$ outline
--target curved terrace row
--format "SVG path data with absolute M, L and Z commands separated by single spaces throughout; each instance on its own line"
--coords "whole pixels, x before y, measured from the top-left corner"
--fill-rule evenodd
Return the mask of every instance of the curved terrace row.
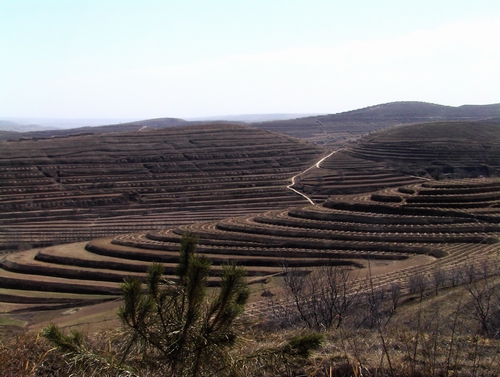
M 475 122 L 440 122 L 398 127 L 369 135 L 364 137 L 361 142 L 354 145 L 348 149 L 349 153 L 355 157 L 377 161 L 390 162 L 395 168 L 404 165 L 404 171 L 423 174 L 428 173 L 438 177 L 437 173 L 453 176 L 474 174 L 479 175 L 497 175 L 500 171 L 500 125 Z
M 172 274 L 177 262 L 180 236 L 187 231 L 199 237 L 198 252 L 207 255 L 214 264 L 213 274 L 217 275 L 223 263 L 232 262 L 245 266 L 252 282 L 262 281 L 281 272 L 283 264 L 309 269 L 319 265 L 332 264 L 363 268 L 369 263 L 405 263 L 413 259 L 420 265 L 394 273 L 394 278 L 406 279 L 418 271 L 427 271 L 437 264 L 445 272 L 473 258 L 479 261 L 495 253 L 500 232 L 500 200 L 497 196 L 500 179 L 479 179 L 443 182 L 431 182 L 384 190 L 371 194 L 346 195 L 330 199 L 321 206 L 306 206 L 285 210 L 268 211 L 257 215 L 231 218 L 213 222 L 202 222 L 165 229 L 96 239 L 86 244 L 65 245 L 16 253 L 5 256 L 1 261 L 0 280 L 2 286 L 9 289 L 3 300 L 12 302 L 39 303 L 41 298 L 31 291 L 36 289 L 59 293 L 60 304 L 79 300 L 114 299 L 118 293 L 118 283 L 127 275 L 144 276 L 148 264 L 154 261 L 165 263 L 167 274 Z M 458 210 L 448 203 L 460 202 L 464 205 Z M 34 274 L 41 283 L 38 289 L 33 281 Z M 478 195 L 487 206 L 478 206 Z M 415 197 L 420 199 L 419 206 L 413 204 Z M 379 280 L 390 281 L 390 276 L 385 276 Z
M 487 177 L 500 175 L 500 125 L 496 123 L 472 122 L 438 122 L 400 126 L 374 132 L 364 136 L 357 141 L 349 143 L 323 161 L 316 168 L 308 170 L 296 180 L 294 188 L 318 200 L 323 200 L 332 195 L 365 192 L 415 183 L 426 179 Z

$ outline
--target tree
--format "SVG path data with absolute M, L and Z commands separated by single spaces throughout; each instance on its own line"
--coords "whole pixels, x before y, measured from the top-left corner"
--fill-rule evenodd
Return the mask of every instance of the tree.
M 479 325 L 479 332 L 487 337 L 498 336 L 500 330 L 499 323 L 499 318 L 500 298 L 498 282 L 495 275 L 496 271 L 492 270 L 488 263 L 484 262 L 479 270 L 472 264 L 467 267 L 468 279 L 464 285 L 466 289 L 472 298 L 474 309 L 473 314 Z
M 284 266 L 284 283 L 286 294 L 290 300 L 298 314 L 299 319 L 306 324 L 307 327 L 318 330 L 323 329 L 328 329 L 334 326 L 338 328 L 342 326 L 346 318 L 351 314 L 358 303 L 360 296 L 360 290 L 352 285 L 353 278 L 350 272 L 346 267 L 328 265 L 330 266 L 322 266 L 316 269 L 310 275 L 297 268 L 294 269 Z
M 235 344 L 235 321 L 243 311 L 249 295 L 244 269 L 231 265 L 223 267 L 219 291 L 209 300 L 207 296 L 207 283 L 211 264 L 208 259 L 195 253 L 197 238 L 190 235 L 183 235 L 181 242 L 180 258 L 177 270 L 178 282 L 167 281 L 163 275 L 163 266 L 154 263 L 149 269 L 147 277 L 147 291 L 143 292 L 141 280 L 129 277 L 122 285 L 124 303 L 119 312 L 119 316 L 126 328 L 130 330 L 130 342 L 126 354 L 133 345 L 141 344 L 145 352 L 169 366 L 170 372 L 179 376 L 198 376 L 209 372 L 224 375 L 229 369 L 228 350 Z
M 163 267 L 159 264 L 152 264 L 148 270 L 145 290 L 141 279 L 128 277 L 122 285 L 123 304 L 117 312 L 129 336 L 110 343 L 117 343 L 119 351 L 113 352 L 94 347 L 92 343 L 85 340 L 82 334 L 75 331 L 68 335 L 63 334 L 55 325 L 49 325 L 44 331 L 44 336 L 51 341 L 67 360 L 73 376 L 86 375 L 92 370 L 92 375 L 135 376 L 143 375 L 190 376 L 242 376 L 250 366 L 262 370 L 286 367 L 307 358 L 312 350 L 319 347 L 323 339 L 322 334 L 309 334 L 295 337 L 279 347 L 259 349 L 241 357 L 233 348 L 236 343 L 239 324 L 237 320 L 242 314 L 250 293 L 245 278 L 245 269 L 231 265 L 222 267 L 219 287 L 208 295 L 208 281 L 211 265 L 208 259 L 195 253 L 197 238 L 187 234 L 182 236 L 179 261 L 176 271 L 177 280 L 169 280 L 163 274 Z

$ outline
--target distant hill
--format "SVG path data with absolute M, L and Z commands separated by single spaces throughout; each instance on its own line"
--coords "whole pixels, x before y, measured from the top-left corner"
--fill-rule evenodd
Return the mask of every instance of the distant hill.
M 244 122 L 254 127 L 303 139 L 330 148 L 338 147 L 346 142 L 374 131 L 396 125 L 420 123 L 425 122 L 469 120 L 476 121 L 500 118 L 500 104 L 482 105 L 465 105 L 457 107 L 447 106 L 422 102 L 408 101 L 406 102 L 395 102 L 334 114 L 303 117 L 298 113 L 296 119 L 276 120 L 293 117 L 293 114 L 262 114 L 213 117 L 202 120 L 187 120 L 176 118 L 162 118 L 145 120 L 95 127 L 83 127 L 51 131 L 36 131 L 25 133 L 0 134 L 0 140 L 27 138 L 42 138 L 71 135 L 132 131 L 148 129 L 157 129 L 188 125 L 225 122 L 239 123 Z
M 139 119 L 104 118 L 59 118 L 9 117 L 0 117 L 0 130 L 7 131 L 25 132 L 49 130 L 66 129 L 86 127 L 93 127 L 113 124 L 128 123 Z
M 18 123 L 10 121 L 4 120 L 0 120 L 0 131 L 16 131 L 20 130 L 18 129 L 20 125 Z
M 313 116 L 317 116 L 319 114 L 298 114 L 279 113 L 275 114 L 244 114 L 234 115 L 218 116 L 208 117 L 190 118 L 186 120 L 193 121 L 218 121 L 222 120 L 226 121 L 250 123 L 272 121 L 281 120 L 285 120 L 301 118 Z
M 108 125 L 91 127 L 90 126 L 67 129 L 59 129 L 25 132 L 19 133 L 9 132 L 4 133 L 0 132 L 0 140 L 12 140 L 24 138 L 44 138 L 68 136 L 87 134 L 109 133 L 118 132 L 137 131 L 146 129 L 158 129 L 193 124 L 193 122 L 188 122 L 182 119 L 174 118 L 157 118 L 159 119 L 154 119 L 138 121 Z
M 487 118 L 496 116 L 500 116 L 500 104 L 484 105 L 465 105 L 457 107 L 447 106 L 422 102 L 409 101 L 411 102 L 395 102 L 373 106 L 361 109 L 330 115 L 319 117 L 323 120 L 327 121 L 350 120 L 348 121 L 358 120 L 372 121 L 376 119 L 383 120 L 395 120 L 406 123 L 409 121 L 413 122 L 417 121 L 419 122 L 427 120 L 446 119 L 453 118 L 459 120 L 478 118 Z
M 311 142 L 331 147 L 339 145 L 373 131 L 396 125 L 438 121 L 477 120 L 484 120 L 500 117 L 500 104 L 484 105 L 465 105 L 458 107 L 446 106 L 421 102 L 394 102 L 336 114 L 309 117 L 283 121 L 265 122 L 252 125 L 256 127 L 305 139 Z
M 9 132 L 22 132 L 41 131 L 55 129 L 58 127 L 53 127 L 40 125 L 36 124 L 23 124 L 16 122 L 8 120 L 0 120 L 0 131 Z

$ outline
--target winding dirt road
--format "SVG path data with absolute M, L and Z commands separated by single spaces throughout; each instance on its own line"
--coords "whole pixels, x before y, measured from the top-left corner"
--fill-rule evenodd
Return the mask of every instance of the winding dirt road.
M 344 148 L 340 148 L 332 152 L 326 156 L 322 158 L 315 164 L 308 168 L 302 172 L 296 175 L 291 178 L 291 184 L 287 186 L 287 190 L 288 189 L 303 197 L 307 200 L 313 205 L 317 205 L 316 204 L 311 198 L 304 194 L 304 193 L 300 192 L 292 187 L 295 183 L 296 178 L 300 175 L 305 173 L 312 169 L 319 168 L 320 168 L 322 162 L 331 156 L 339 151 L 340 151 Z

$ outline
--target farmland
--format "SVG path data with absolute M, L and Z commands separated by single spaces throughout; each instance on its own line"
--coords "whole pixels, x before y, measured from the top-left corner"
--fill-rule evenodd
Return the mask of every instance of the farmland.
M 500 176 L 500 136 L 498 123 L 470 122 L 432 122 L 421 124 L 395 127 L 365 135 L 356 142 L 348 143 L 331 155 L 315 168 L 309 170 L 298 176 L 293 187 L 306 193 L 312 198 L 322 201 L 332 195 L 373 191 L 386 187 L 410 184 L 420 180 L 433 179 Z
M 332 153 L 295 139 L 251 128 L 224 124 L 172 128 L 164 130 L 6 142 L 2 151 L 2 193 L 0 197 L 3 249 L 24 246 L 25 251 L 5 255 L 1 262 L 1 286 L 11 291 L 3 293 L 3 301 L 17 305 L 66 304 L 114 299 L 119 293 L 119 283 L 128 275 L 143 276 L 150 262 L 163 262 L 169 275 L 174 273 L 181 234 L 190 233 L 199 237 L 198 252 L 207 255 L 214 264 L 214 282 L 222 264 L 232 262 L 245 266 L 251 282 L 260 283 L 281 273 L 284 264 L 308 268 L 325 265 L 341 265 L 357 269 L 367 268 L 367 260 L 396 264 L 419 256 L 418 263 L 443 265 L 444 270 L 475 254 L 484 258 L 494 252 L 499 230 L 498 212 L 500 197 L 498 177 L 436 181 L 431 174 L 455 173 L 475 175 L 482 173 L 495 175 L 499 168 L 500 145 L 497 125 L 459 122 L 404 126 L 373 133 Z M 45 301 L 36 291 L 58 293 Z M 287 189 L 293 176 L 295 192 Z M 401 279 L 401 271 L 386 280 Z M 86 240 L 69 246 L 62 243 Z M 455 138 L 443 137 L 451 132 Z
M 13 253 L 3 257 L 0 281 L 3 287 L 13 290 L 2 300 L 29 304 L 44 301 L 30 292 L 38 290 L 79 295 L 78 300 L 88 300 L 115 298 L 119 293 L 118 285 L 126 275 L 144 276 L 148 264 L 154 261 L 164 263 L 167 275 L 174 275 L 181 234 L 190 233 L 199 237 L 198 251 L 211 259 L 214 266 L 213 272 L 216 276 L 222 264 L 233 262 L 245 267 L 251 282 L 263 282 L 282 271 L 283 265 L 311 268 L 324 265 L 343 265 L 352 268 L 366 268 L 368 262 L 395 263 L 422 256 L 418 259 L 422 265 L 380 276 L 379 284 L 407 279 L 416 271 L 431 271 L 436 264 L 447 274 L 472 257 L 478 263 L 496 254 L 500 232 L 500 213 L 497 206 L 500 201 L 499 179 L 484 179 L 449 181 L 442 183 L 429 182 L 383 190 L 375 193 L 332 197 L 322 205 L 297 207 L 286 210 L 278 210 L 208 222 L 201 222 L 169 228 L 96 239 L 68 247 L 64 245 Z M 61 297 L 61 303 L 68 303 L 71 297 Z
M 207 285 L 217 287 L 223 264 L 232 263 L 245 267 L 252 293 L 245 317 L 257 323 L 297 323 L 298 314 L 286 293 L 286 271 L 300 271 L 301 276 L 318 276 L 326 267 L 349 272 L 349 288 L 366 296 L 375 290 L 388 298 L 396 285 L 401 288 L 401 293 L 410 308 L 418 295 L 417 279 L 421 282 L 420 302 L 439 290 L 452 297 L 457 287 L 466 286 L 480 276 L 489 279 L 497 274 L 500 231 L 500 135 L 498 122 L 438 122 L 394 127 L 370 133 L 333 150 L 287 136 L 240 125 L 212 124 L 108 134 L 96 134 L 2 142 L 0 157 L 1 190 L 0 207 L 2 257 L 0 261 L 0 307 L 7 315 L 4 333 L 51 320 L 67 323 L 116 323 L 111 314 L 119 304 L 120 285 L 127 276 L 144 278 L 151 262 L 163 263 L 166 276 L 174 280 L 181 237 L 187 232 L 198 237 L 197 251 L 213 262 Z
M 319 158 L 325 151 L 318 147 L 284 136 L 246 127 L 225 125 L 207 125 L 136 132 L 3 142 L 0 151 L 0 249 L 25 248 L 91 239 L 96 237 L 146 229 L 160 228 L 193 221 L 208 220 L 300 204 L 305 201 L 285 188 L 289 179 Z

